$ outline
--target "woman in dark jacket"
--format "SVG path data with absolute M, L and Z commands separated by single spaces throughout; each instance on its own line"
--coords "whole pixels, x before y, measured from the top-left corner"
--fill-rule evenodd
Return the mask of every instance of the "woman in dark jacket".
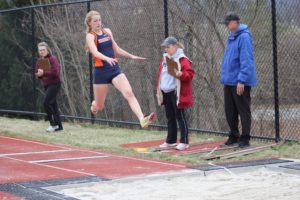
M 40 57 L 36 64 L 35 72 L 37 77 L 41 80 L 45 90 L 44 107 L 51 125 L 47 129 L 48 132 L 51 132 L 63 130 L 59 112 L 56 98 L 61 86 L 60 69 L 60 65 L 57 60 L 55 56 L 52 55 L 50 50 L 48 44 L 44 42 L 38 43 L 38 52 Z

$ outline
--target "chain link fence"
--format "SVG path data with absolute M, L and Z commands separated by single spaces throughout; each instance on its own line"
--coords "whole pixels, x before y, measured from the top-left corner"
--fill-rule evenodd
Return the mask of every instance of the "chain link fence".
M 277 10 L 277 21 L 278 53 L 278 57 L 279 89 L 280 111 L 280 124 L 281 134 L 283 138 L 288 138 L 298 140 L 300 139 L 300 78 L 299 80 L 300 70 L 299 66 L 300 60 L 300 14 L 298 11 L 300 8 L 300 1 L 278 1 Z M 271 110 L 269 112 L 273 113 Z
M 273 69 L 272 58 L 272 29 L 271 10 L 269 1 L 203 1 L 183 0 L 169 5 L 169 26 L 170 34 L 175 35 L 183 41 L 186 47 L 187 54 L 191 59 L 197 75 L 194 81 L 195 104 L 191 112 L 191 119 L 192 127 L 203 128 L 209 130 L 228 130 L 224 112 L 223 87 L 219 82 L 220 76 L 220 62 L 222 58 L 228 32 L 223 24 L 218 23 L 228 11 L 233 11 L 240 13 L 241 21 L 249 26 L 254 38 L 255 57 L 257 66 L 257 74 L 259 82 L 259 86 L 252 89 L 252 113 L 253 117 L 252 124 L 252 131 L 255 136 L 274 137 L 275 134 L 273 114 L 270 119 L 266 118 L 267 111 L 274 111 Z
M 255 55 L 259 85 L 252 90 L 252 135 L 263 138 L 275 138 L 280 129 L 281 137 L 285 139 L 300 140 L 300 82 L 298 78 L 300 74 L 299 61 L 300 32 L 299 13 L 300 3 L 296 0 L 285 1 L 281 0 L 217 0 L 213 1 L 199 0 L 132 0 L 128 1 L 118 0 L 108 0 L 98 1 L 69 1 L 43 6 L 33 6 L 28 8 L 3 11 L 0 16 L 1 36 L 0 81 L 0 108 L 3 113 L 17 111 L 24 112 L 30 111 L 36 113 L 43 112 L 42 104 L 44 93 L 40 83 L 32 75 L 33 64 L 37 58 L 37 51 L 36 44 L 41 41 L 48 42 L 54 54 L 58 59 L 62 67 L 63 84 L 59 99 L 61 113 L 70 117 L 90 119 L 91 83 L 89 56 L 84 51 L 85 35 L 84 17 L 88 10 L 96 10 L 101 13 L 104 26 L 111 29 L 118 44 L 124 49 L 136 55 L 147 57 L 146 61 L 136 61 L 120 58 L 119 61 L 122 68 L 132 86 L 133 90 L 145 113 L 155 111 L 158 115 L 157 126 L 164 126 L 166 122 L 164 109 L 156 105 L 155 84 L 157 70 L 163 51 L 160 47 L 160 42 L 168 35 L 175 35 L 185 46 L 185 52 L 192 61 L 196 75 L 193 82 L 195 105 L 188 110 L 189 124 L 192 130 L 219 133 L 226 133 L 228 129 L 224 113 L 223 88 L 219 82 L 220 76 L 220 65 L 228 33 L 224 26 L 218 23 L 228 11 L 234 11 L 240 14 L 241 21 L 249 26 L 254 38 Z M 137 120 L 126 101 L 116 89 L 110 86 L 104 110 L 98 114 L 96 120 L 134 124 Z M 277 27 L 274 32 L 272 12 L 276 11 Z M 279 98 L 279 116 L 275 113 L 276 103 Z M 278 63 L 278 85 L 276 78 L 276 63 Z M 277 43 L 277 54 L 274 55 L 274 48 Z M 278 124 L 280 127 L 276 127 L 276 119 L 280 119 Z M 271 8 L 276 2 L 276 10 Z M 276 97 L 276 90 L 278 86 L 278 97 Z

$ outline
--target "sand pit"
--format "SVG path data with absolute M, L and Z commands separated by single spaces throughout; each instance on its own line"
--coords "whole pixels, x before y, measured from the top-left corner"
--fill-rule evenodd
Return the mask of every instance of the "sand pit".
M 193 200 L 233 200 L 237 199 L 250 200 L 260 200 L 264 199 L 273 200 L 293 200 L 300 199 L 300 176 L 288 174 L 283 172 L 270 171 L 266 168 L 262 167 L 243 172 L 227 171 L 209 173 L 205 177 L 202 172 L 192 175 L 184 175 L 172 177 L 138 179 L 131 181 L 113 181 L 84 185 L 68 186 L 68 188 L 55 189 L 54 191 L 72 197 L 84 200 L 114 200 L 118 199 L 123 200 L 151 200 L 155 199 L 164 200 L 176 199 Z

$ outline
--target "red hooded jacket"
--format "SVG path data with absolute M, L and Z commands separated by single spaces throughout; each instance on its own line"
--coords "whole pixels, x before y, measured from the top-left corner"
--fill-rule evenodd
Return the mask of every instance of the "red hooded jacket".
M 192 106 L 194 101 L 193 102 L 192 82 L 195 73 L 192 67 L 192 63 L 187 57 L 183 57 L 179 59 L 179 62 L 181 66 L 181 70 L 182 74 L 178 82 L 181 84 L 176 86 L 180 88 L 180 91 L 177 91 L 177 94 L 179 101 L 177 101 L 177 107 L 180 109 L 186 108 Z M 162 94 L 160 88 L 160 76 L 162 71 L 164 59 L 162 59 L 160 63 L 157 75 L 156 88 L 156 93 L 158 100 L 159 104 L 162 105 L 164 104 L 163 100 L 161 96 Z

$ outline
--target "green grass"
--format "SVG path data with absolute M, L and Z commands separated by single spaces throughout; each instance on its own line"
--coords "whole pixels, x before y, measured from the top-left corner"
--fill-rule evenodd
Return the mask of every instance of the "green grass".
M 120 144 L 161 139 L 165 138 L 167 132 L 163 131 L 118 128 L 100 125 L 92 125 L 88 123 L 63 123 L 64 131 L 52 133 L 48 133 L 44 130 L 48 127 L 48 122 L 42 121 L 37 121 L 22 119 L 0 117 L 0 121 L 1 127 L 0 134 L 22 138 L 31 139 L 56 144 L 63 144 L 94 149 L 99 150 L 132 156 L 144 157 L 190 164 L 203 163 L 208 163 L 201 158 L 199 154 L 181 156 L 175 155 L 170 155 L 166 153 L 139 153 L 132 149 L 126 149 L 119 146 Z M 300 144 L 297 142 L 289 142 L 277 147 L 264 150 L 253 154 L 223 161 L 247 160 L 250 159 L 268 157 L 280 157 L 300 159 Z M 209 134 L 191 134 L 192 143 L 195 142 L 225 140 L 226 138 Z M 252 145 L 257 145 L 262 144 L 262 142 L 256 141 L 252 141 Z M 221 160 L 214 160 L 219 162 Z

